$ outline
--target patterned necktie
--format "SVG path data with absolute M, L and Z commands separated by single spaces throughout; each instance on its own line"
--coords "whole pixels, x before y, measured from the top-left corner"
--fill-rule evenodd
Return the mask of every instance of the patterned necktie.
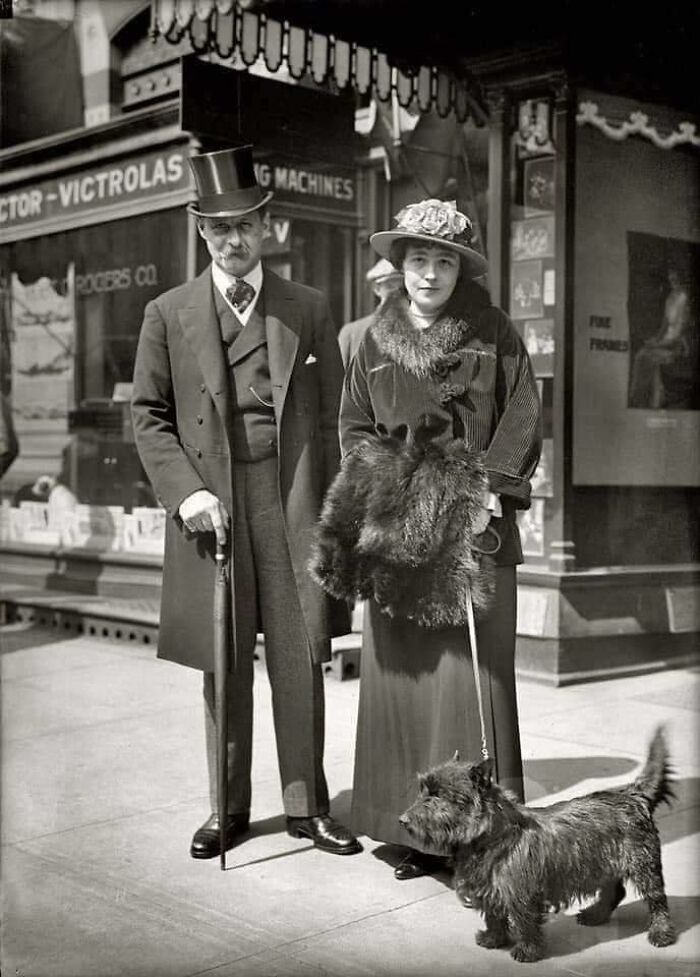
M 226 297 L 237 312 L 243 313 L 250 305 L 255 295 L 255 288 L 243 279 L 236 279 L 235 284 L 228 287 L 226 291 Z

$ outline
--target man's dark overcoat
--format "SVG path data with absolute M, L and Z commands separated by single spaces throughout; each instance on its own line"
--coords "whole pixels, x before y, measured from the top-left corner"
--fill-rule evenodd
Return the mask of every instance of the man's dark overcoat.
M 195 280 L 166 292 L 147 305 L 136 356 L 132 408 L 134 430 L 139 453 L 158 498 L 167 512 L 158 657 L 208 671 L 214 669 L 212 606 L 215 576 L 214 533 L 189 535 L 177 515 L 181 502 L 194 491 L 207 488 L 232 512 L 233 460 L 230 368 L 226 360 L 214 300 L 210 267 Z M 264 314 L 278 441 L 280 497 L 295 580 L 313 659 L 319 662 L 329 657 L 328 637 L 349 632 L 348 606 L 328 599 L 307 570 L 313 531 L 324 495 L 339 465 L 338 410 L 344 372 L 325 297 L 317 290 L 285 280 L 266 269 L 259 301 Z M 256 614 L 255 629 L 260 630 L 256 608 L 237 607 L 238 617 Z

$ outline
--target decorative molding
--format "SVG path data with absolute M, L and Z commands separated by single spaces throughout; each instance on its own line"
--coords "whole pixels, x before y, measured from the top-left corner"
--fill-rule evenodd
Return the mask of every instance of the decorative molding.
M 678 145 L 700 146 L 700 136 L 696 135 L 697 129 L 695 124 L 688 122 L 680 122 L 677 130 L 671 132 L 666 136 L 662 136 L 655 127 L 649 124 L 649 116 L 641 111 L 630 112 L 629 120 L 624 121 L 619 125 L 614 125 L 601 115 L 597 103 L 585 101 L 579 104 L 576 120 L 579 125 L 590 124 L 597 128 L 607 137 L 616 141 L 622 141 L 630 135 L 640 135 L 648 139 L 661 149 L 671 149 Z

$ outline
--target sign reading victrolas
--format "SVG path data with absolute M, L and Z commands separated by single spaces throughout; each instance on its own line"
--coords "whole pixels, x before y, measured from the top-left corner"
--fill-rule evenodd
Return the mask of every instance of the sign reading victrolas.
M 44 221 L 64 215 L 89 211 L 131 200 L 149 197 L 179 189 L 187 189 L 190 185 L 190 176 L 183 151 L 179 149 L 146 154 L 136 160 L 128 160 L 44 181 L 27 188 L 14 190 L 0 196 L 0 229 Z
M 185 149 L 181 147 L 152 152 L 49 179 L 0 194 L 0 232 L 31 230 L 33 225 L 40 225 L 76 215 L 100 212 L 142 200 L 167 199 L 174 192 L 193 190 L 193 185 Z M 276 157 L 268 158 L 255 163 L 256 177 L 263 188 L 273 190 L 278 201 L 299 201 L 302 197 L 306 204 L 352 212 L 356 209 L 356 194 L 353 170 L 347 167 L 328 168 L 310 163 L 302 164 Z

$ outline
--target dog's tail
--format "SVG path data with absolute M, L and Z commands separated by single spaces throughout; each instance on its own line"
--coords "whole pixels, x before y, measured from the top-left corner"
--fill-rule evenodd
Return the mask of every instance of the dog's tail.
M 648 800 L 652 811 L 662 802 L 670 803 L 671 798 L 675 796 L 671 786 L 672 772 L 669 760 L 669 754 L 666 742 L 665 730 L 663 726 L 658 726 L 650 744 L 647 759 L 644 767 L 634 783 L 634 788 Z

